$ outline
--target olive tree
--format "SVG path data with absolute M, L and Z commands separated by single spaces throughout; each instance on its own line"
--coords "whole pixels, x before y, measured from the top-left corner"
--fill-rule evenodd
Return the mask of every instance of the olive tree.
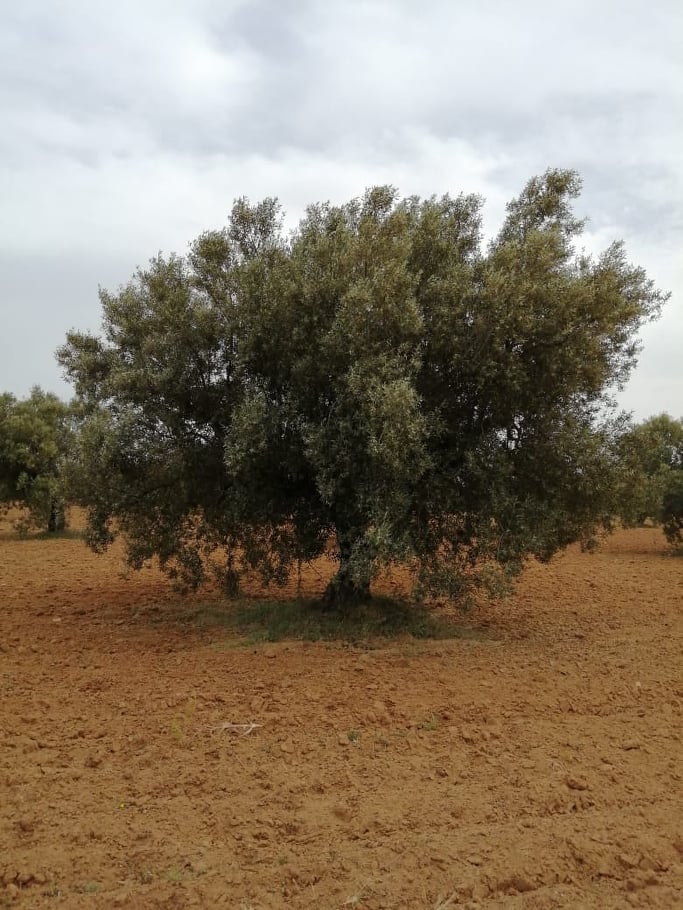
M 676 485 L 676 475 L 683 467 L 683 420 L 677 420 L 664 413 L 650 418 L 638 424 L 628 426 L 620 436 L 618 442 L 618 453 L 621 467 L 616 508 L 618 515 L 627 526 L 641 524 L 648 518 L 658 522 L 664 521 L 663 508 L 665 493 Z
M 293 233 L 285 233 L 277 201 L 236 202 L 226 229 L 200 235 L 186 257 L 158 257 L 116 293 L 102 292 L 103 334 L 70 333 L 58 356 L 84 408 L 92 410 L 80 436 L 76 491 L 89 512 L 89 540 L 95 548 L 105 547 L 119 530 L 124 534 L 132 567 L 154 557 L 184 584 L 199 585 L 209 571 L 218 571 L 229 590 L 235 590 L 242 572 L 256 569 L 266 581 L 284 582 L 298 566 L 321 555 L 333 540 L 338 570 L 325 595 L 330 606 L 364 601 L 376 574 L 397 560 L 413 567 L 417 590 L 463 599 L 482 585 L 495 592 L 518 572 L 529 554 L 545 559 L 607 519 L 613 502 L 614 428 L 607 416 L 610 390 L 627 378 L 637 356 L 639 326 L 656 316 L 664 298 L 641 269 L 630 265 L 619 242 L 594 259 L 576 249 L 583 225 L 572 213 L 581 182 L 573 172 L 554 170 L 532 180 L 509 206 L 504 225 L 490 244 L 482 242 L 480 198 L 469 195 L 401 199 L 391 187 L 378 187 L 344 205 L 312 204 Z
M 683 550 L 683 470 L 678 470 L 671 473 L 667 479 L 662 502 L 661 517 L 665 536 L 672 549 L 678 551 Z
M 62 474 L 73 430 L 72 412 L 70 407 L 55 395 L 35 387 L 26 399 L 18 399 L 10 393 L 0 394 L 0 508 L 17 505 L 26 509 L 25 518 L 18 523 L 18 528 L 27 530 L 31 527 L 39 527 L 51 532 L 63 530 L 65 523 L 65 506 L 62 489 Z

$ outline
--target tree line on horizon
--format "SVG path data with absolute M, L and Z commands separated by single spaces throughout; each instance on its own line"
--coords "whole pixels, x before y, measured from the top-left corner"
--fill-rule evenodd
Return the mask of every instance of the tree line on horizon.
M 214 575 L 234 595 L 244 572 L 258 571 L 264 582 L 284 583 L 299 566 L 320 556 L 334 540 L 338 570 L 325 595 L 325 604 L 340 609 L 367 600 L 376 574 L 397 560 L 413 567 L 418 597 L 438 594 L 464 603 L 475 591 L 503 592 L 530 555 L 545 560 L 575 540 L 585 541 L 617 520 L 632 526 L 649 518 L 661 523 L 671 546 L 683 546 L 683 421 L 663 414 L 637 424 L 617 413 L 609 391 L 625 382 L 637 358 L 639 327 L 657 316 L 666 298 L 615 242 L 596 260 L 577 249 L 583 225 L 572 213 L 581 182 L 572 171 L 549 170 L 509 203 L 503 227 L 486 248 L 482 244 L 480 198 L 468 195 L 401 199 L 391 187 L 377 187 L 345 205 L 312 204 L 294 232 L 285 235 L 278 201 L 236 201 L 226 229 L 201 234 L 185 257 L 159 255 L 116 293 L 101 291 L 103 334 L 69 333 L 57 356 L 76 393 L 70 404 L 36 387 L 26 400 L 0 394 L 0 503 L 25 505 L 24 531 L 32 526 L 57 531 L 64 527 L 67 501 L 86 507 L 88 545 L 103 551 L 120 532 L 132 568 L 154 559 L 182 586 L 195 587 Z

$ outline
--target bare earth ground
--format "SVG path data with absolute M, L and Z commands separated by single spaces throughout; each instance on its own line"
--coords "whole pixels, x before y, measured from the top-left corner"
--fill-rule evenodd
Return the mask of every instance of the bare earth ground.
M 0 538 L 0 907 L 264 908 L 602 908 L 683 906 L 682 731 L 683 560 L 665 556 L 661 532 L 647 529 L 618 533 L 594 556 L 571 550 L 548 566 L 530 565 L 513 599 L 470 616 L 475 635 L 450 641 L 395 640 L 375 647 L 304 643 L 248 644 L 223 628 L 192 621 L 193 603 L 182 604 L 155 570 L 122 579 L 117 554 L 96 558 L 78 539 L 16 541 L 4 528 Z M 261 724 L 245 737 L 220 725 L 250 722 Z M 324 580 L 314 573 L 304 580 L 308 591 L 320 590 Z

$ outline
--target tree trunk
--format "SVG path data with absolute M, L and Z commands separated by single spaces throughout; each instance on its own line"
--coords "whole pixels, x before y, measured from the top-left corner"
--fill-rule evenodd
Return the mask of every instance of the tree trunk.
M 49 533 L 56 533 L 64 530 L 65 526 L 65 515 L 64 510 L 61 504 L 55 500 L 51 500 L 47 529 Z
M 340 554 L 340 568 L 328 585 L 323 598 L 324 604 L 331 609 L 341 609 L 366 602 L 370 599 L 370 567 L 364 572 L 359 573 L 359 566 L 352 564 L 353 545 L 362 536 L 362 532 L 346 530 L 341 532 L 338 528 L 337 537 Z

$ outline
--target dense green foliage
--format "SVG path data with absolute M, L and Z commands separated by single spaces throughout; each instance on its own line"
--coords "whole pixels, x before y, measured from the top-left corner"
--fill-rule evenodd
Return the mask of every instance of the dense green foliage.
M 619 509 L 621 517 L 628 524 L 635 524 L 649 518 L 661 523 L 668 542 L 675 549 L 683 548 L 683 419 L 675 420 L 665 413 L 649 419 L 625 432 L 619 440 L 619 449 L 622 481 L 619 488 Z
M 621 472 L 618 488 L 616 512 L 626 525 L 637 525 L 649 518 L 660 523 L 665 521 L 663 509 L 665 493 L 677 483 L 677 473 L 683 469 L 683 420 L 676 420 L 665 414 L 660 414 L 625 430 L 619 439 L 618 450 Z
M 615 243 L 596 260 L 575 251 L 582 228 L 570 208 L 581 187 L 573 172 L 549 171 L 510 203 L 504 226 L 488 248 L 482 248 L 479 197 L 399 198 L 393 189 L 382 186 L 343 206 L 313 205 L 291 236 L 283 234 L 278 203 L 237 201 L 226 229 L 200 235 L 187 257 L 158 257 L 115 294 L 102 292 L 103 336 L 71 333 L 58 356 L 83 406 L 91 411 L 80 437 L 76 491 L 89 512 L 89 540 L 96 549 L 108 545 L 116 529 L 125 533 L 132 567 L 154 557 L 185 584 L 198 585 L 212 567 L 233 591 L 243 571 L 256 569 L 267 581 L 284 582 L 299 564 L 322 554 L 333 538 L 340 567 L 327 595 L 331 603 L 365 599 L 374 575 L 396 559 L 414 566 L 418 590 L 463 598 L 482 585 L 499 591 L 530 554 L 545 559 L 607 519 L 613 504 L 614 428 L 604 416 L 609 388 L 625 380 L 635 360 L 639 325 L 656 316 L 664 297 Z
M 683 549 L 683 470 L 679 469 L 670 474 L 663 494 L 661 516 L 664 533 L 670 545 L 676 550 Z
M 62 530 L 65 524 L 65 512 L 61 476 L 73 429 L 71 408 L 54 394 L 45 392 L 36 386 L 27 399 L 19 400 L 7 393 L 0 395 L 0 508 L 15 505 L 26 507 L 25 518 L 19 522 L 19 530 L 39 527 L 52 532 Z

